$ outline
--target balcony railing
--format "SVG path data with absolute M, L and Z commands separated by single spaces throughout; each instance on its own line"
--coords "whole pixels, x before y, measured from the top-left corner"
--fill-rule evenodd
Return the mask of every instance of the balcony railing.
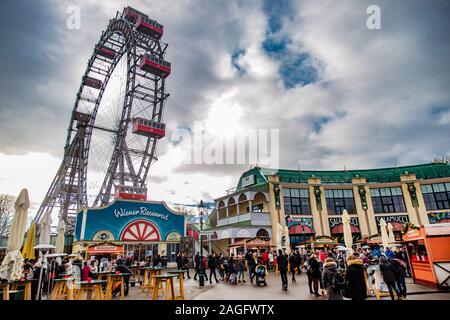
M 270 226 L 270 213 L 266 212 L 249 212 L 226 218 L 219 219 L 217 222 L 217 227 L 222 226 L 224 226 L 241 222 L 251 221 L 252 226 L 253 225 L 259 225 Z

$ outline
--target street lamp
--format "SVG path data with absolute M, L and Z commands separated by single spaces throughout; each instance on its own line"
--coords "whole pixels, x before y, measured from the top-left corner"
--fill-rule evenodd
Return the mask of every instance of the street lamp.
M 199 205 L 200 213 L 200 265 L 199 282 L 199 286 L 204 286 L 204 276 L 203 257 L 203 212 L 205 207 L 203 201 L 204 200 L 201 200 Z

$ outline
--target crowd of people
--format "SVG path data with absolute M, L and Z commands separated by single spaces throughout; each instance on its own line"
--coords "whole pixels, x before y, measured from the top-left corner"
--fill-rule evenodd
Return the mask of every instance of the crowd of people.
M 53 279 L 59 279 L 69 276 L 78 281 L 90 281 L 98 278 L 99 273 L 106 272 L 119 273 L 124 274 L 124 293 L 126 297 L 129 293 L 130 279 L 132 272 L 130 267 L 137 264 L 141 267 L 155 266 L 164 267 L 166 262 L 159 254 L 153 257 L 149 257 L 143 261 L 139 262 L 135 261 L 130 257 L 126 258 L 119 255 L 115 258 L 100 257 L 102 258 L 91 257 L 89 260 L 84 260 L 81 256 L 58 258 L 45 262 L 41 259 L 37 260 L 24 259 L 23 278 L 28 279 L 41 280 L 42 293 L 47 293 Z M 32 281 L 32 299 L 37 298 L 38 286 L 38 281 Z M 114 290 L 113 295 L 117 294 L 120 290 Z
M 266 250 L 262 252 L 255 250 L 248 250 L 242 255 L 215 253 L 203 256 L 198 252 L 193 256 L 179 251 L 175 259 L 178 270 L 185 270 L 187 279 L 191 279 L 190 266 L 194 267 L 194 280 L 199 280 L 200 274 L 210 283 L 223 281 L 232 285 L 249 282 L 254 285 L 255 277 L 257 286 L 262 281 L 266 286 L 265 277 L 271 271 L 279 273 L 283 290 L 288 290 L 290 276 L 291 282 L 296 282 L 296 276 L 305 273 L 308 280 L 308 288 L 310 293 L 317 297 L 324 295 L 331 300 L 341 300 L 345 297 L 355 300 L 362 300 L 367 298 L 366 278 L 373 284 L 377 274 L 381 276 L 387 288 L 392 299 L 406 297 L 407 293 L 405 278 L 410 275 L 409 264 L 405 248 L 398 248 L 394 251 L 389 248 L 383 249 L 376 245 L 372 248 L 359 248 L 350 254 L 346 251 L 334 249 L 315 250 L 297 249 L 291 250 L 288 255 L 284 250 L 272 251 Z M 50 281 L 70 275 L 82 281 L 86 281 L 97 278 L 98 274 L 104 272 L 119 272 L 124 274 L 125 288 L 125 295 L 128 295 L 132 265 L 143 267 L 153 266 L 166 267 L 167 261 L 158 254 L 139 262 L 119 256 L 115 259 L 109 259 L 105 257 L 98 258 L 92 257 L 88 260 L 83 260 L 82 256 L 58 258 L 49 266 L 43 267 L 42 261 L 25 260 L 24 267 L 24 277 L 31 279 L 42 279 L 44 293 Z M 32 296 L 35 297 L 37 292 L 37 280 L 32 285 Z
M 288 278 L 290 274 L 291 282 L 296 282 L 296 275 L 307 273 L 309 292 L 317 297 L 324 295 L 331 300 L 341 300 L 345 297 L 355 300 L 363 300 L 367 298 L 367 291 L 366 278 L 374 285 L 376 274 L 381 275 L 392 299 L 401 299 L 407 295 L 405 278 L 410 275 L 408 260 L 405 248 L 398 248 L 394 251 L 389 248 L 383 249 L 378 246 L 372 248 L 359 248 L 350 254 L 346 251 L 334 249 L 314 250 L 294 249 L 288 255 L 284 250 L 272 251 L 265 251 L 259 256 L 256 251 L 249 250 L 243 255 L 228 255 L 212 253 L 208 256 L 201 256 L 198 251 L 193 258 L 195 271 L 194 280 L 198 280 L 200 272 L 209 283 L 222 281 L 235 285 L 246 282 L 246 276 L 253 285 L 259 267 L 263 266 L 267 275 L 269 271 L 277 271 L 280 275 L 283 290 L 288 290 Z M 179 270 L 186 270 L 189 279 L 189 257 L 180 252 L 177 256 L 176 262 Z

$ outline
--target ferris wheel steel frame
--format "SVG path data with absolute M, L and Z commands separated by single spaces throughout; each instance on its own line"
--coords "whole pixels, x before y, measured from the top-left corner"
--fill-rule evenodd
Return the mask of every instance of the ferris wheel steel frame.
M 111 200 L 114 181 L 118 181 L 120 185 L 130 184 L 136 187 L 146 187 L 146 180 L 151 164 L 157 160 L 156 153 L 157 137 L 146 137 L 146 141 L 140 149 L 129 148 L 126 141 L 127 132 L 133 119 L 129 117 L 136 101 L 140 101 L 148 105 L 147 109 L 151 110 L 151 121 L 162 122 L 164 102 L 170 96 L 165 91 L 165 77 L 141 70 L 138 63 L 142 54 L 149 54 L 164 59 L 168 45 L 148 35 L 137 31 L 134 23 L 126 19 L 125 14 L 126 7 L 121 13 L 117 12 L 116 17 L 111 19 L 106 30 L 102 32 L 99 42 L 95 46 L 93 54 L 89 60 L 78 91 L 73 109 L 64 150 L 64 158 L 36 215 L 35 220 L 39 221 L 46 212 L 52 213 L 57 209 L 59 220 L 65 221 L 67 233 L 73 233 L 76 213 L 89 205 L 87 191 L 89 154 L 93 130 L 105 130 L 115 134 L 115 144 L 106 174 L 93 204 L 94 208 L 107 205 Z M 106 88 L 111 77 L 119 62 L 125 55 L 127 66 L 126 81 L 121 116 L 117 130 L 102 128 L 96 125 L 96 117 Z M 83 81 L 94 75 L 102 78 L 102 83 L 95 98 L 83 95 L 86 85 Z M 107 48 L 115 52 L 114 58 L 110 59 L 98 53 L 97 48 Z M 133 165 L 132 156 L 141 160 L 137 168 Z M 80 105 L 92 105 L 91 109 L 87 114 Z

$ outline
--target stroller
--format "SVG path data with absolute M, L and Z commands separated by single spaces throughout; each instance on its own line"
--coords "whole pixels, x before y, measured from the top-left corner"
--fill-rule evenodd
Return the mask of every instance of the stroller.
M 267 286 L 266 277 L 267 273 L 267 269 L 265 265 L 259 264 L 255 267 L 256 281 L 256 285 L 258 286 L 262 285 Z

